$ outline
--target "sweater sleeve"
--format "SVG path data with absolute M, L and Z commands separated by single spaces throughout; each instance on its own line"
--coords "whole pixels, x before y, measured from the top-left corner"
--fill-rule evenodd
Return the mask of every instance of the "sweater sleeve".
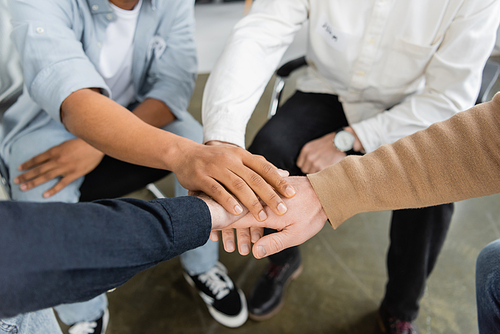
M 347 219 L 358 213 L 363 212 L 425 207 L 493 194 L 500 192 L 500 93 L 490 102 L 482 104 L 460 113 L 445 121 L 433 125 L 426 129 L 404 138 L 392 144 L 382 146 L 375 151 L 362 157 L 348 157 L 339 163 L 320 172 L 308 176 L 328 216 L 331 225 L 336 228 Z
M 193 197 L 180 197 L 171 199 L 159 199 L 147 202 L 133 199 L 102 200 L 90 203 L 31 203 L 12 201 L 0 201 L 0 244 L 2 248 L 0 255 L 0 319 L 61 304 L 85 301 L 121 285 L 141 271 L 206 243 L 212 226 L 209 208 L 203 200 Z

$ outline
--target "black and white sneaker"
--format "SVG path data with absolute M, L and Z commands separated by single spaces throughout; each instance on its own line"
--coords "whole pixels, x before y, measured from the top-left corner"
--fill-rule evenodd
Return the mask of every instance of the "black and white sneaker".
M 71 334 L 105 334 L 109 320 L 109 312 L 107 308 L 103 315 L 98 319 L 94 321 L 90 322 L 80 322 L 73 325 L 69 328 L 68 333 Z
M 234 286 L 233 282 L 227 275 L 227 270 L 223 264 L 218 261 L 213 268 L 206 272 L 199 275 L 194 275 L 184 272 L 184 276 L 190 285 L 196 288 L 207 306 L 210 313 L 214 319 L 223 325 L 231 328 L 235 328 L 244 324 L 248 317 L 247 305 L 244 293 L 238 288 Z

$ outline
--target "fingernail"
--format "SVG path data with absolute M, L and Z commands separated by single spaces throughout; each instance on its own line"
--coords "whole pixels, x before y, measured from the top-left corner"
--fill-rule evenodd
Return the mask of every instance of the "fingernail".
M 260 214 L 258 215 L 260 220 L 262 221 L 266 219 L 267 217 L 266 212 L 265 214 L 264 210 L 262 210 L 258 213 Z
M 226 245 L 226 249 L 229 253 L 230 252 L 234 251 L 235 248 L 234 243 L 233 241 L 228 241 L 224 244 Z
M 278 212 L 281 214 L 282 214 L 286 213 L 287 209 L 285 205 L 282 203 L 280 203 L 277 208 Z
M 27 185 L 26 184 L 22 184 L 20 187 L 21 190 L 26 190 L 27 189 Z
M 291 197 L 295 195 L 296 193 L 293 187 L 289 186 L 287 186 L 285 190 L 285 194 L 289 197 Z
M 49 193 L 45 193 L 44 192 L 43 197 L 46 198 L 50 197 L 50 194 Z
M 252 233 L 252 241 L 253 243 L 257 242 L 260 238 L 260 234 L 256 232 Z
M 248 254 L 249 252 L 249 248 L 248 244 L 245 244 L 241 245 L 241 252 L 244 254 Z
M 258 246 L 257 249 L 257 255 L 260 257 L 265 257 L 266 255 L 266 251 L 264 247 L 262 246 Z
M 18 184 L 19 183 L 19 179 L 17 178 L 15 178 L 14 181 L 15 184 Z
M 278 171 L 279 175 L 283 177 L 287 177 L 289 176 L 289 172 L 285 170 L 278 169 Z
M 244 210 L 240 207 L 242 206 L 236 205 L 234 208 L 234 210 L 238 215 L 242 213 L 243 211 Z

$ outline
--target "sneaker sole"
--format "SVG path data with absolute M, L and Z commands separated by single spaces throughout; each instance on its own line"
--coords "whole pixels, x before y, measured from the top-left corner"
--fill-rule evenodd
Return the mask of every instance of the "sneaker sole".
M 290 277 L 285 284 L 284 289 L 283 297 L 281 301 L 277 306 L 277 307 L 270 312 L 264 315 L 256 315 L 249 312 L 249 318 L 255 321 L 264 321 L 269 319 L 276 315 L 282 308 L 284 305 L 286 295 L 286 291 L 290 282 L 298 277 L 302 273 L 303 269 L 303 265 L 301 262 L 301 264 L 296 270 Z
M 244 294 L 239 288 L 238 293 L 240 297 L 242 305 L 242 308 L 239 314 L 235 316 L 229 316 L 225 314 L 220 312 L 211 305 L 206 304 L 209 312 L 216 321 L 225 326 L 231 328 L 236 328 L 241 326 L 247 321 L 248 317 L 248 312 L 246 299 Z
M 379 312 L 377 312 L 377 320 L 379 327 L 380 330 L 382 334 L 387 334 L 388 332 L 385 326 L 381 316 Z M 415 327 L 415 331 L 416 329 L 418 334 L 418 331 Z
M 245 323 L 248 318 L 248 311 L 246 299 L 244 294 L 238 287 L 237 290 L 241 300 L 242 308 L 240 313 L 234 316 L 229 316 L 225 314 L 220 312 L 211 305 L 206 303 L 202 296 L 202 292 L 199 292 L 195 284 L 191 278 L 184 271 L 183 274 L 184 277 L 191 287 L 193 287 L 198 293 L 207 307 L 208 310 L 211 315 L 216 321 L 225 326 L 231 328 L 236 328 L 241 326 Z

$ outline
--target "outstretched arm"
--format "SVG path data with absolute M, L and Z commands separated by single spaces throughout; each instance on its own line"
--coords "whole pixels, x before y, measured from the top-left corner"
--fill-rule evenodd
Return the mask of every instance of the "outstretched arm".
M 0 254 L 0 318 L 7 318 L 18 314 L 46 308 L 65 303 L 84 301 L 123 284 L 137 273 L 205 243 L 212 228 L 224 228 L 239 218 L 228 213 L 218 204 L 206 196 L 200 198 L 186 197 L 170 199 L 157 199 L 149 202 L 133 199 L 102 200 L 91 203 L 32 203 L 9 201 L 0 201 L 0 243 L 2 247 Z
M 296 192 L 278 172 L 276 168 L 264 159 L 253 155 L 240 147 L 210 146 L 198 144 L 190 140 L 154 127 L 142 121 L 127 110 L 104 96 L 89 89 L 83 89 L 72 93 L 61 105 L 61 120 L 69 131 L 104 153 L 121 160 L 150 167 L 170 170 L 174 172 L 182 186 L 193 191 L 202 191 L 209 195 L 231 213 L 238 215 L 244 212 L 235 197 L 259 220 L 265 219 L 263 207 L 257 197 L 261 198 L 276 214 L 283 214 L 287 210 L 278 194 L 290 197 Z M 231 195 L 228 190 L 236 196 Z
M 326 215 L 334 229 L 347 219 L 358 213 L 363 212 L 423 207 L 494 194 L 500 192 L 500 93 L 492 101 L 462 112 L 446 121 L 434 124 L 429 128 L 402 139 L 393 144 L 385 145 L 373 152 L 361 157 L 351 156 L 319 173 L 300 178 L 289 178 L 290 183 L 298 190 L 296 197 L 284 201 L 290 210 L 282 217 L 271 214 L 265 222 L 261 223 L 254 221 L 248 216 L 236 223 L 234 227 L 259 226 L 277 229 L 279 232 L 262 238 L 253 245 L 253 253 L 258 258 L 270 255 L 289 247 L 303 243 L 317 233 L 322 228 Z M 223 235 L 230 241 L 231 237 L 227 231 Z

